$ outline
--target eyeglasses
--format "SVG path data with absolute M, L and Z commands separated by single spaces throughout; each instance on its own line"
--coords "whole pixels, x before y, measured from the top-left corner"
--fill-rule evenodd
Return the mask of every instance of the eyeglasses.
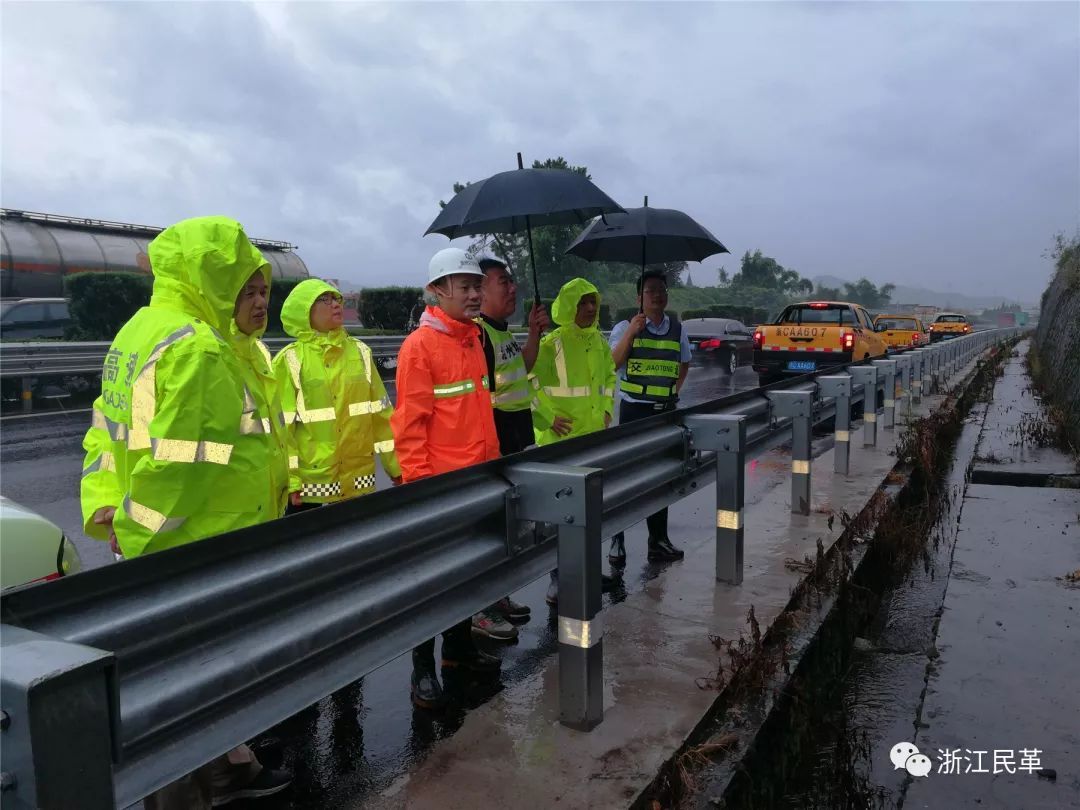
M 340 300 L 334 293 L 327 292 L 319 296 L 315 300 L 315 304 L 331 305 Z

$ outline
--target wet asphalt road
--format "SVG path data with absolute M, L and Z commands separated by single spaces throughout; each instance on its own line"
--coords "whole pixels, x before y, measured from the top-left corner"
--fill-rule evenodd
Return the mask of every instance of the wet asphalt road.
M 294 787 L 280 798 L 263 800 L 253 807 L 317 808 L 364 805 L 399 778 L 439 740 L 455 732 L 468 712 L 501 689 L 532 674 L 558 648 L 553 615 L 543 600 L 548 580 L 545 576 L 513 596 L 531 607 L 533 620 L 521 626 L 518 642 L 488 647 L 504 659 L 499 679 L 489 684 L 447 683 L 452 705 L 438 716 L 414 710 L 408 696 L 410 661 L 405 655 L 269 731 L 281 744 L 262 754 L 269 765 L 281 762 L 295 773 Z M 90 415 L 85 412 L 6 419 L 0 424 L 0 493 L 55 521 L 76 544 L 85 568 L 113 563 L 108 547 L 82 535 L 78 493 L 82 459 L 81 440 Z M 734 378 L 714 366 L 693 366 L 681 401 L 688 406 L 757 386 L 757 376 L 748 368 L 740 368 Z M 628 561 L 622 587 L 604 597 L 606 602 L 621 600 L 658 574 L 660 567 L 646 563 L 644 524 L 626 533 Z M 788 464 L 780 450 L 759 457 L 748 466 L 746 500 L 749 505 L 770 489 L 786 481 Z M 815 456 L 832 444 L 829 440 L 815 442 Z M 390 484 L 379 469 L 379 488 Z M 672 516 L 673 530 L 678 526 L 678 517 Z

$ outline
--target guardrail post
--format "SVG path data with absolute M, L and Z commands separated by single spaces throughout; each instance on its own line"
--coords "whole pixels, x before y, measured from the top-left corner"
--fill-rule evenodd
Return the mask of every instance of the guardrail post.
M 895 405 L 897 360 L 874 360 L 872 364 L 880 369 L 884 380 L 883 388 L 884 394 L 884 429 L 889 430 L 894 429 L 895 419 Z
M 923 382 L 923 371 L 928 350 L 926 349 L 917 349 L 911 352 L 912 372 L 911 388 L 912 400 L 915 404 L 921 403 Z
M 3 625 L 0 635 L 2 666 L 0 673 L 0 702 L 3 712 L 3 807 L 60 810 L 71 808 L 110 808 L 115 806 L 112 772 L 113 758 L 120 752 L 112 730 L 120 728 L 113 653 L 55 639 L 14 626 Z
M 910 390 L 912 358 L 907 352 L 896 357 L 897 367 L 897 382 L 899 389 L 899 395 L 903 398 L 905 406 L 905 412 L 910 415 L 911 409 L 911 395 Z
M 603 633 L 600 612 L 601 607 L 603 487 L 601 469 L 529 462 L 508 468 L 505 475 L 519 488 L 518 515 L 520 519 L 557 524 L 559 581 L 558 615 L 560 723 L 576 730 L 590 731 L 603 720 Z
M 772 403 L 776 416 L 792 418 L 792 488 L 791 511 L 795 514 L 810 515 L 811 457 L 811 423 L 815 390 L 764 391 Z
M 862 386 L 863 392 L 863 446 L 876 446 L 877 438 L 877 387 L 879 375 L 877 367 L 870 365 L 863 366 L 853 366 L 849 368 L 855 385 Z
M 21 378 L 21 403 L 23 412 L 28 413 L 32 411 L 33 403 L 33 389 L 34 377 L 25 376 Z
M 834 472 L 844 475 L 849 474 L 850 448 L 850 418 L 851 410 L 852 378 L 849 374 L 824 376 L 816 378 L 821 396 L 835 399 L 835 408 L 834 427 L 835 431 L 834 448 Z
M 739 586 L 743 580 L 744 538 L 743 511 L 744 506 L 746 429 L 744 417 L 718 414 L 692 414 L 685 417 L 683 424 L 691 433 L 693 450 L 716 451 L 716 507 L 717 513 L 715 575 L 717 581 Z

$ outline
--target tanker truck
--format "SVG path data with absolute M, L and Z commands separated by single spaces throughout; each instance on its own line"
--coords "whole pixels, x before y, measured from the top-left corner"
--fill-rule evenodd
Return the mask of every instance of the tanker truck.
M 159 227 L 55 215 L 0 208 L 0 298 L 59 298 L 64 295 L 63 278 L 73 273 L 116 271 L 150 273 L 147 245 L 163 229 Z M 305 278 L 309 276 L 308 269 L 292 244 L 279 241 L 251 239 L 271 264 L 274 278 Z

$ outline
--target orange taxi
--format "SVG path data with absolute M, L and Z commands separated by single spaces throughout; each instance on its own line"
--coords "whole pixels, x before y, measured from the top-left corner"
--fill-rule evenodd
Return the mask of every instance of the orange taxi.
M 875 317 L 874 322 L 875 331 L 884 339 L 889 351 L 893 351 L 924 346 L 930 343 L 929 335 L 920 318 L 910 315 L 904 315 L 883 314 Z

